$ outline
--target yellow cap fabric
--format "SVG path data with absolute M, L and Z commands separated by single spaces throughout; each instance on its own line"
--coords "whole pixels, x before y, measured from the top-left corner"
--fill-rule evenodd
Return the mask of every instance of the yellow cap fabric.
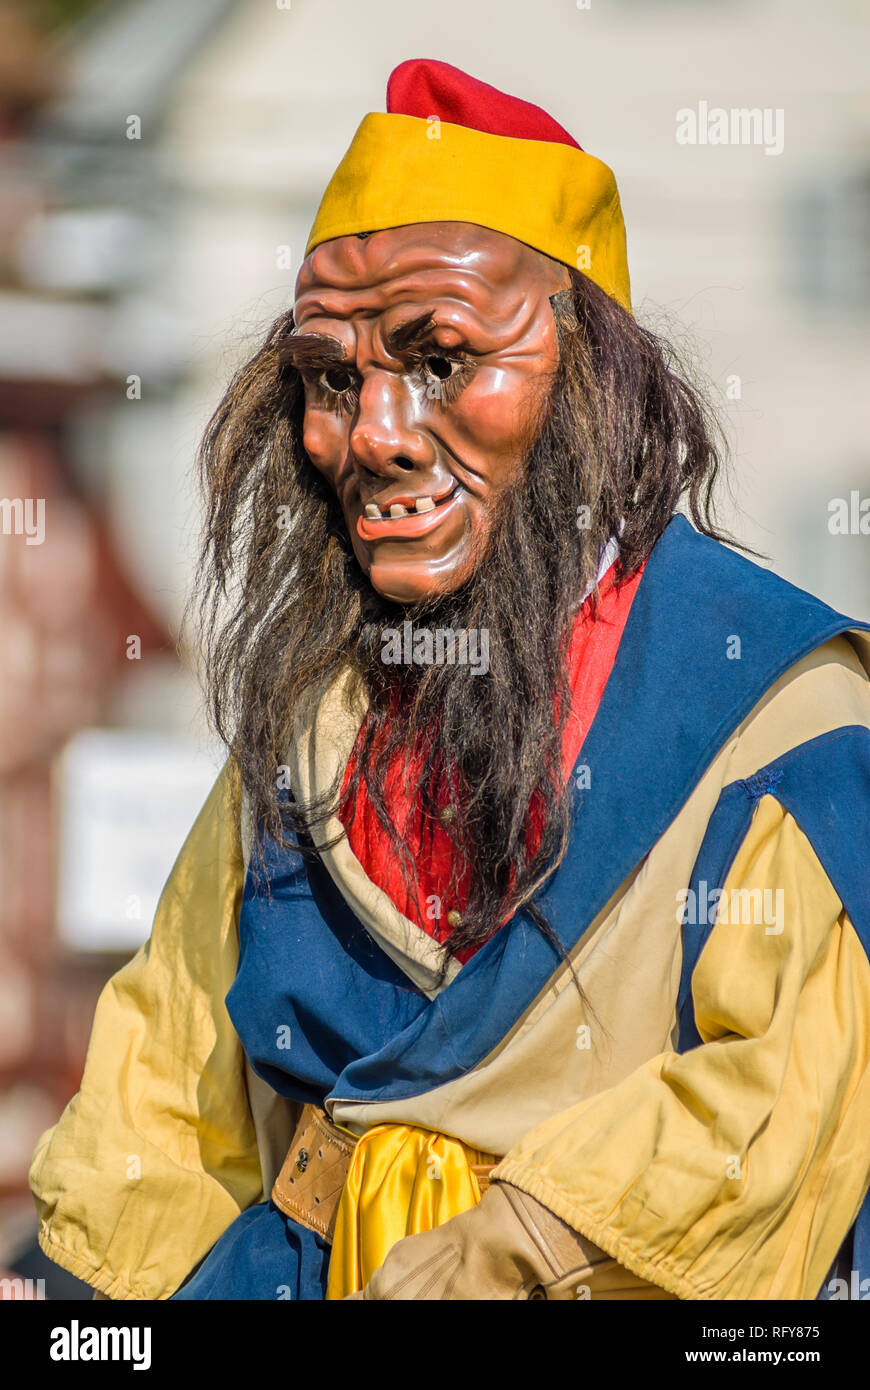
M 320 243 L 345 235 L 437 220 L 469 222 L 507 234 L 583 273 L 630 312 L 631 306 L 624 221 L 614 175 L 604 163 L 575 147 L 551 141 L 529 140 L 495 135 L 451 123 L 395 113 L 370 113 L 364 118 L 324 194 L 306 246 L 306 256 Z

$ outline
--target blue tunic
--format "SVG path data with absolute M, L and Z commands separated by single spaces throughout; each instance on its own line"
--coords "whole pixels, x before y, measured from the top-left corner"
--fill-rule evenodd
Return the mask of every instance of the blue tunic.
M 595 719 L 583 745 L 582 763 L 594 769 L 597 795 L 575 794 L 574 831 L 568 853 L 539 900 L 567 951 L 678 814 L 720 748 L 767 690 L 791 666 L 833 636 L 870 625 L 855 622 L 692 529 L 682 517 L 674 517 L 650 555 Z M 238 973 L 226 1000 L 229 1013 L 254 1070 L 280 1094 L 297 1101 L 404 1099 L 438 1087 L 477 1067 L 507 1034 L 562 961 L 522 911 L 500 929 L 433 1001 L 427 998 L 382 951 L 347 905 L 324 868 L 265 841 L 272 895 L 264 893 L 253 868 L 247 875 L 240 916 Z M 793 749 L 749 780 L 726 787 L 712 816 L 691 882 L 723 885 L 758 798 L 768 792 L 780 799 L 807 834 L 866 949 L 870 950 L 870 888 L 850 846 L 870 839 L 870 730 L 860 727 L 827 734 L 795 759 Z M 329 1252 L 323 1242 L 266 1201 L 238 1217 L 175 1298 L 323 1298 Z M 692 1011 L 691 975 L 710 928 L 686 927 L 679 998 L 680 1052 L 700 1043 Z M 866 1202 L 854 1232 L 856 1268 L 870 1276 L 870 1203 Z M 720 654 L 735 631 L 741 636 L 742 659 L 723 663 Z M 666 769 L 648 750 L 659 746 L 662 728 L 669 731 Z M 838 787 L 835 803 L 819 786 Z

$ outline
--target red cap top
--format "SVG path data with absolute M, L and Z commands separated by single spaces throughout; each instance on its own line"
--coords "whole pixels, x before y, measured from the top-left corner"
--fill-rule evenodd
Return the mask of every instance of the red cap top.
M 387 112 L 423 118 L 437 116 L 442 121 L 498 136 L 563 144 L 582 149 L 571 135 L 540 107 L 518 98 L 508 95 L 446 63 L 428 59 L 412 59 L 399 64 L 389 77 L 387 91 Z

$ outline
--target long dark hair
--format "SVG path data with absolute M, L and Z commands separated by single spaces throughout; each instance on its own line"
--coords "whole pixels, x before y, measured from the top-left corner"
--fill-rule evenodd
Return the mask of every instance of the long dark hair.
M 425 808 L 431 812 L 433 778 L 448 776 L 457 814 L 449 831 L 471 882 L 465 908 L 447 943 L 452 951 L 476 946 L 521 905 L 551 935 L 532 900 L 566 853 L 571 803 L 561 768 L 562 729 L 571 703 L 565 675 L 566 646 L 579 597 L 594 579 L 602 547 L 618 533 L 620 577 L 626 579 L 641 565 L 681 502 L 697 529 L 724 541 L 713 515 L 713 491 L 722 458 L 721 435 L 710 408 L 679 367 L 672 350 L 580 272 L 571 271 L 571 289 L 555 297 L 561 361 L 546 406 L 531 420 L 523 481 L 501 497 L 481 564 L 462 590 L 436 602 L 399 610 L 373 591 L 352 553 L 339 505 L 302 448 L 303 388 L 287 346 L 294 327 L 291 311 L 276 319 L 259 350 L 237 373 L 207 428 L 200 454 L 208 510 L 197 589 L 212 715 L 240 773 L 256 828 L 286 845 L 288 834 L 336 812 L 339 784 L 316 804 L 283 803 L 277 773 L 302 710 L 345 669 L 363 686 L 370 704 L 351 791 L 363 782 L 409 879 L 415 876 L 413 857 L 391 815 L 385 776 L 393 758 L 418 753 L 416 783 Z M 489 670 L 484 676 L 455 665 L 384 666 L 382 632 L 398 618 L 456 630 L 485 629 L 489 634 Z M 541 829 L 538 846 L 530 845 L 526 827 L 533 809 Z

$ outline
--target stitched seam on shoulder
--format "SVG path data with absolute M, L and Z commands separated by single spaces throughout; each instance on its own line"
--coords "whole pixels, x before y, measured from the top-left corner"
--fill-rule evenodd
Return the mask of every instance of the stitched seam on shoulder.
M 746 779 L 742 779 L 740 785 L 755 808 L 765 795 L 774 794 L 784 774 L 784 769 L 780 767 L 771 767 L 755 774 Z
M 763 776 L 777 776 L 774 785 L 778 785 L 785 770 L 785 766 L 796 759 L 806 755 L 810 751 L 821 745 L 859 734 L 870 735 L 870 727 L 860 724 L 843 726 L 807 740 L 782 754 L 755 772 L 748 778 L 738 779 L 726 785 L 720 794 L 720 800 L 728 793 L 732 793 L 737 789 L 745 790 Z

